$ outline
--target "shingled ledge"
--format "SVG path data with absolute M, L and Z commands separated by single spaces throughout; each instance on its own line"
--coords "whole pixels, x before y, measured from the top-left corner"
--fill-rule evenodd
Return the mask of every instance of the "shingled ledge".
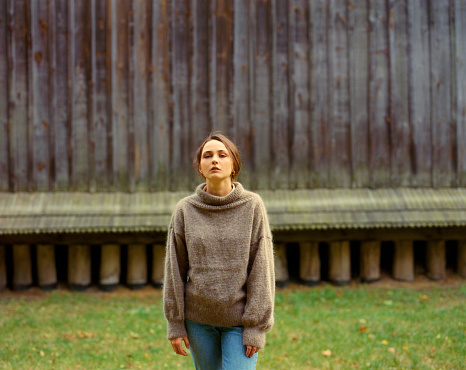
M 381 228 L 453 227 L 466 226 L 466 188 L 444 188 L 440 189 L 422 188 L 398 188 L 394 189 L 358 189 L 272 190 L 258 191 L 267 206 L 271 226 L 274 231 Z M 191 193 L 187 192 L 122 193 L 87 193 L 57 192 L 53 193 L 41 192 L 31 193 L 20 192 L 16 193 L 0 193 L 0 235 L 56 233 L 96 233 L 145 232 L 166 232 L 171 213 L 178 200 Z

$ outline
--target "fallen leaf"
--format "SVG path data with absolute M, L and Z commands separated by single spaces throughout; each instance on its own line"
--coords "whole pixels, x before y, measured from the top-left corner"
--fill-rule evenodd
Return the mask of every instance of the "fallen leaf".
M 404 343 L 406 344 L 403 344 L 402 348 L 405 350 L 408 349 L 409 345 L 408 347 L 408 344 Z
M 45 353 L 41 350 L 39 353 L 41 357 L 44 357 L 45 355 Z
M 359 332 L 362 333 L 366 331 L 367 330 L 367 326 L 363 326 L 359 328 Z
M 293 337 L 292 340 L 293 342 L 297 342 L 299 340 L 295 337 Z
M 382 340 L 381 343 L 385 345 L 388 345 L 390 342 L 387 340 Z
M 423 295 L 421 298 L 422 301 L 425 301 L 429 299 L 430 298 L 426 295 Z
M 390 353 L 395 354 L 396 351 L 394 347 L 390 347 L 388 350 Z
M 384 304 L 388 306 L 389 306 L 393 305 L 393 301 L 389 300 L 384 300 Z
M 327 349 L 328 350 L 323 350 L 322 353 L 322 355 L 328 357 L 332 356 L 332 354 L 331 350 Z
M 151 356 L 147 353 L 146 352 L 144 356 L 146 357 L 144 358 L 150 359 Z
M 139 338 L 139 334 L 132 331 L 130 333 L 130 337 L 134 339 L 138 339 Z

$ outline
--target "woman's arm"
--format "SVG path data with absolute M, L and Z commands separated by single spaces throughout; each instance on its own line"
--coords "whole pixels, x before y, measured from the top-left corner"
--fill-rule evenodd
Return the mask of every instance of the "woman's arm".
M 243 344 L 247 346 L 262 348 L 265 346 L 265 333 L 270 330 L 273 325 L 274 320 L 275 278 L 274 267 L 273 244 L 265 207 L 260 199 L 258 206 L 255 211 L 255 215 L 253 236 L 257 239 L 251 246 L 247 286 L 247 300 L 242 320 L 244 328 L 243 339 Z
M 164 311 L 167 322 L 167 339 L 187 337 L 187 334 L 184 322 L 184 297 L 185 285 L 188 267 L 188 256 L 185 244 L 184 239 L 180 234 L 176 232 L 176 217 L 175 213 L 169 228 L 167 239 L 163 291 Z

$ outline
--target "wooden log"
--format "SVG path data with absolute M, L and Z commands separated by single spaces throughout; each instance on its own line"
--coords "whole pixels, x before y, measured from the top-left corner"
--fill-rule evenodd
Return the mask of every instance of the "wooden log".
M 457 274 L 463 277 L 466 278 L 466 240 L 460 240 L 458 244 L 457 268 Z
M 275 275 L 276 285 L 281 288 L 286 286 L 289 282 L 289 278 L 287 258 L 286 251 L 286 243 L 274 243 L 274 251 L 275 249 L 274 255 Z
M 413 246 L 412 241 L 408 241 L 404 240 L 395 242 L 395 247 L 393 261 L 392 271 L 394 279 L 405 281 L 412 281 L 414 278 L 414 261 Z
M 37 263 L 38 281 L 38 285 L 44 290 L 52 290 L 57 288 L 57 273 L 55 261 L 55 249 L 54 245 L 48 244 L 37 244 Z
M 117 288 L 119 284 L 120 278 L 120 259 L 121 261 L 120 252 L 120 246 L 116 244 L 103 244 L 101 247 L 101 262 L 100 266 L 99 289 L 106 291 L 111 291 Z
M 32 286 L 33 281 L 32 276 L 32 272 L 31 253 L 30 246 L 26 244 L 18 244 L 13 246 L 13 289 L 18 291 L 25 290 Z
M 131 289 L 139 289 L 143 287 L 147 284 L 148 277 L 147 270 L 147 261 L 146 246 L 143 244 L 129 244 L 128 247 L 127 279 L 127 286 Z
M 321 277 L 321 263 L 319 253 L 319 242 L 304 242 L 299 244 L 300 250 L 300 278 L 305 285 L 309 286 L 313 286 L 319 284 Z
M 380 261 L 381 247 L 379 241 L 363 241 L 361 244 L 360 254 L 360 258 L 361 280 L 367 282 L 372 282 L 380 280 Z
M 6 260 L 6 249 L 5 245 L 0 245 L 0 292 L 6 288 L 7 284 L 7 279 Z
M 68 246 L 68 285 L 71 290 L 82 291 L 88 288 L 91 284 L 91 258 L 90 245 L 73 244 Z
M 427 275 L 429 279 L 436 281 L 445 279 L 446 271 L 446 265 L 445 240 L 437 240 L 435 241 L 430 241 L 427 243 L 426 258 L 426 263 Z
M 330 243 L 329 256 L 329 280 L 333 283 L 337 285 L 345 285 L 351 281 L 351 267 L 350 250 L 350 246 L 349 241 L 338 241 Z
M 157 288 L 161 288 L 163 283 L 164 272 L 165 250 L 165 245 L 161 244 L 154 244 L 153 247 L 152 271 L 152 285 Z

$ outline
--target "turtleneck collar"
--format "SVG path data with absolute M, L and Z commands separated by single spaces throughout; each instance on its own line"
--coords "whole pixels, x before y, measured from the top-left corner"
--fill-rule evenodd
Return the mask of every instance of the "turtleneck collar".
M 235 181 L 233 190 L 225 196 L 221 197 L 210 194 L 205 191 L 206 183 L 203 183 L 198 186 L 195 193 L 197 197 L 200 202 L 210 206 L 223 206 L 228 205 L 235 202 L 240 199 L 241 199 L 245 192 L 245 191 L 241 184 Z

